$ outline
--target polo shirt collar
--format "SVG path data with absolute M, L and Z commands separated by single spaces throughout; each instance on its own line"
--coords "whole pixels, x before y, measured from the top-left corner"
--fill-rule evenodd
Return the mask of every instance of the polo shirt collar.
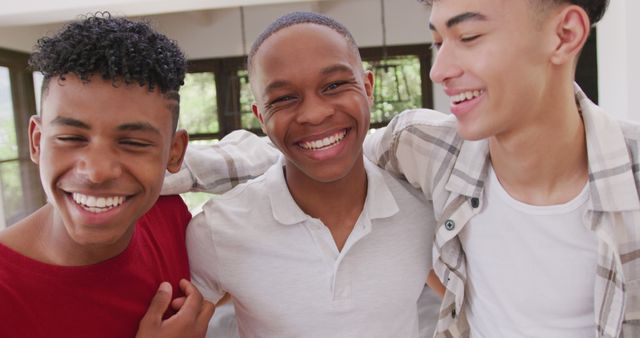
M 268 194 L 274 219 L 280 223 L 287 225 L 291 225 L 303 222 L 310 217 L 302 211 L 293 198 L 288 188 L 284 174 L 285 159 L 281 156 L 278 162 L 265 172 L 265 186 L 268 190 Z
M 365 169 L 367 176 L 367 194 L 366 196 L 364 210 L 367 214 L 369 219 L 374 219 L 387 218 L 392 216 L 399 212 L 399 208 L 394 197 L 387 184 L 383 175 L 390 175 L 386 173 L 383 173 L 381 169 L 371 162 L 365 157 L 364 162 Z
M 622 130 L 618 121 L 591 101 L 587 97 L 576 83 L 575 86 L 576 100 L 580 108 L 585 127 L 589 172 L 590 204 L 592 210 L 610 212 L 635 210 L 640 209 L 640 202 L 638 198 L 638 193 L 633 173 L 633 166 Z
M 264 174 L 265 186 L 268 190 L 268 194 L 274 219 L 280 223 L 286 225 L 294 225 L 308 220 L 311 217 L 302 211 L 293 198 L 288 188 L 284 174 L 284 169 L 285 161 L 282 157 L 277 164 L 273 166 Z M 386 184 L 383 174 L 375 165 L 365 158 L 364 163 L 367 176 L 367 193 L 363 210 L 363 214 L 366 213 L 369 219 L 385 218 L 390 217 L 399 212 L 399 208 L 393 195 Z

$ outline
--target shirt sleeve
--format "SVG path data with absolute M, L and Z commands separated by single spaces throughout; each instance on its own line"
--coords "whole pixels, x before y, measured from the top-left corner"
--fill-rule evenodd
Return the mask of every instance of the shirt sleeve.
M 442 184 L 447 181 L 438 182 L 435 174 L 450 155 L 454 148 L 452 144 L 456 139 L 455 128 L 452 121 L 444 114 L 432 110 L 422 109 L 407 110 L 398 115 L 384 128 L 379 129 L 374 133 L 366 137 L 363 149 L 365 156 L 375 164 L 389 172 L 406 180 L 414 187 L 421 189 L 427 200 L 432 200 L 432 192 L 436 184 Z
M 212 227 L 207 219 L 205 213 L 201 212 L 192 219 L 187 228 L 186 237 L 186 242 L 192 281 L 199 290 L 205 299 L 209 300 L 215 304 L 224 296 L 225 292 L 220 283 L 220 261 L 218 257 L 213 237 Z
M 177 194 L 191 191 L 195 192 L 224 193 L 239 184 L 261 175 L 278 160 L 280 153 L 276 148 L 272 146 L 266 137 L 262 138 L 250 132 L 243 130 L 237 130 L 224 137 L 220 142 L 212 145 L 189 145 L 180 172 L 173 174 L 166 174 L 161 193 L 162 195 Z

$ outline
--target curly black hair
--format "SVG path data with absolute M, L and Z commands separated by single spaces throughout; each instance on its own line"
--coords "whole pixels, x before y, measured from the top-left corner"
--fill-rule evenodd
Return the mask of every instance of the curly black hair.
M 528 1 L 536 2 L 561 4 L 562 3 L 568 3 L 576 5 L 581 7 L 585 10 L 589 17 L 591 25 L 594 25 L 601 20 L 605 13 L 609 3 L 609 0 L 530 0 Z M 436 0 L 416 0 L 420 3 L 423 3 L 428 5 L 432 5 Z
M 98 75 L 107 80 L 112 80 L 113 85 L 137 83 L 141 86 L 147 86 L 151 92 L 157 87 L 169 99 L 179 101 L 178 91 L 184 80 L 186 69 L 185 56 L 175 42 L 154 30 L 145 22 L 134 22 L 125 18 L 113 17 L 107 12 L 98 12 L 66 25 L 63 29 L 53 36 L 39 39 L 29 61 L 31 68 L 42 73 L 44 77 L 42 92 L 45 92 L 52 78 L 57 77 L 64 81 L 66 74 L 74 74 L 87 83 L 92 76 Z M 176 104 L 174 110 L 174 125 L 176 125 L 180 106 Z

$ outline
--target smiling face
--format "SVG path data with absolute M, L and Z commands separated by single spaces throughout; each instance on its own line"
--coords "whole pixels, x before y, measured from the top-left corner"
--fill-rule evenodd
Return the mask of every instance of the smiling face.
M 362 144 L 368 130 L 372 99 L 373 77 L 370 72 L 364 72 L 359 57 L 351 44 L 341 35 L 328 27 L 306 23 L 282 29 L 266 39 L 253 58 L 251 82 L 256 99 L 253 109 L 266 133 L 287 158 L 287 178 L 296 173 L 317 182 L 333 182 L 347 177 L 355 168 L 364 170 L 362 163 Z
M 51 79 L 48 89 L 44 94 L 42 117 L 33 117 L 30 123 L 31 156 L 33 161 L 39 165 L 41 180 L 49 202 L 54 208 L 52 225 L 59 240 L 71 246 L 100 246 L 113 247 L 116 252 L 123 250 L 128 244 L 136 220 L 152 207 L 159 195 L 165 170 L 175 171 L 179 169 L 187 139 L 184 131 L 173 132 L 171 105 L 176 103 L 169 100 L 158 91 L 149 92 L 147 87 L 121 85 L 114 87 L 111 81 L 105 81 L 95 75 L 89 83 L 84 83 L 75 76 L 67 74 L 65 80 Z
M 549 52 L 553 50 L 553 25 L 538 13 L 529 0 L 437 0 L 433 3 L 430 22 L 437 53 L 430 75 L 433 81 L 442 84 L 451 101 L 451 112 L 457 117 L 459 134 L 465 139 L 480 139 L 514 131 L 535 120 L 539 113 L 546 110 L 545 96 L 552 91 L 552 68 L 549 62 Z

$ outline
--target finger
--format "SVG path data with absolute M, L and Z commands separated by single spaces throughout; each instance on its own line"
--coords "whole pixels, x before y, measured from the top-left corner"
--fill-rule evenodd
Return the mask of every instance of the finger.
M 142 320 L 142 322 L 150 321 L 159 323 L 162 321 L 162 317 L 164 313 L 167 309 L 171 301 L 172 291 L 171 283 L 166 282 L 162 282 L 159 287 L 156 293 L 152 299 L 148 309 L 145 315 Z
M 203 325 L 207 327 L 209 322 L 213 315 L 215 311 L 215 305 L 212 303 L 208 301 L 204 300 L 201 309 L 200 313 L 198 316 L 197 321 L 198 325 Z
M 178 313 L 184 316 L 188 316 L 195 319 L 200 311 L 202 304 L 203 300 L 202 296 L 195 286 L 190 282 L 184 279 L 180 281 L 180 286 L 186 296 L 186 298 Z
M 186 300 L 186 297 L 179 297 L 171 301 L 172 310 L 173 309 L 177 312 L 184 304 Z

